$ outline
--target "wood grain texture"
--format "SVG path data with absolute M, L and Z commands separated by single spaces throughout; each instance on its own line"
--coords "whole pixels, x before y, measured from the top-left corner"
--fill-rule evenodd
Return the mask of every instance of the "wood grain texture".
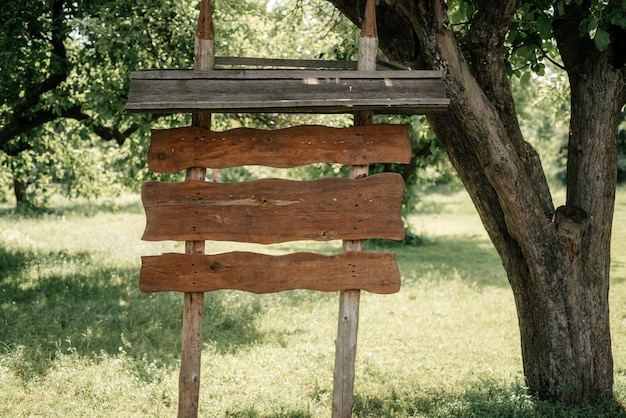
M 216 132 L 196 127 L 189 127 L 159 130 L 153 130 L 148 155 L 148 164 L 151 171 L 159 173 L 175 172 L 191 167 L 224 168 L 245 165 L 260 165 L 283 168 L 290 168 L 318 162 L 326 162 L 342 164 L 409 163 L 411 159 L 411 147 L 407 125 L 376 124 L 368 126 L 348 128 L 334 128 L 322 126 L 300 126 L 277 130 L 265 130 L 246 128 L 239 128 L 221 132 Z
M 401 204 L 404 191 L 404 181 L 400 175 L 393 173 L 383 173 L 361 179 L 328 178 L 311 181 L 297 181 L 278 179 L 266 179 L 240 183 L 204 183 L 200 182 L 170 183 L 147 182 L 143 185 L 142 198 L 148 222 L 142 239 L 149 241 L 170 240 L 209 240 L 247 242 L 266 244 L 299 240 L 317 240 L 321 241 L 345 239 L 384 238 L 401 240 L 405 237 L 401 216 Z
M 151 70 L 133 73 L 126 110 L 132 112 L 151 112 L 176 113 L 198 111 L 225 112 L 339 113 L 350 113 L 356 110 L 375 110 L 380 113 L 418 113 L 426 111 L 444 110 L 449 104 L 439 72 L 431 71 L 320 71 L 308 70 L 219 70 L 198 72 L 183 70 Z
M 178 291 L 183 292 L 204 292 L 225 289 L 241 290 L 256 293 L 270 293 L 295 289 L 304 289 L 329 292 L 334 292 L 349 289 L 361 289 L 380 294 L 388 294 L 398 292 L 400 287 L 400 274 L 393 253 L 346 252 L 336 255 L 328 256 L 312 253 L 297 253 L 275 256 L 246 252 L 232 252 L 215 255 L 190 255 L 174 253 L 142 257 L 142 266 L 140 276 L 140 288 L 142 292 Z

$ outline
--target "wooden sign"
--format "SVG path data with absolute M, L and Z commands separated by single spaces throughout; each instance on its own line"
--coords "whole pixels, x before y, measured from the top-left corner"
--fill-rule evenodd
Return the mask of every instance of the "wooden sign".
M 167 183 L 150 182 L 143 184 L 142 199 L 146 211 L 147 225 L 142 239 L 150 241 L 163 240 L 211 240 L 245 242 L 267 244 L 298 240 L 350 240 L 370 238 L 404 239 L 404 229 L 401 217 L 401 204 L 404 191 L 404 181 L 400 175 L 393 173 L 383 173 L 359 179 L 327 178 L 311 181 L 297 181 L 278 179 L 267 179 L 238 183 L 209 183 L 201 182 Z
M 278 130 L 265 130 L 245 128 L 238 128 L 223 132 L 216 132 L 196 127 L 187 127 L 152 131 L 150 148 L 148 154 L 148 165 L 151 171 L 159 173 L 175 172 L 191 167 L 224 168 L 245 165 L 260 165 L 283 168 L 291 168 L 318 162 L 326 162 L 342 164 L 410 163 L 412 153 L 407 125 L 378 124 L 351 128 L 336 128 L 321 126 L 299 126 Z
M 132 73 L 130 90 L 126 109 L 132 112 L 177 113 L 199 111 L 225 112 L 350 113 L 359 110 L 369 110 L 381 113 L 397 113 L 414 114 L 445 109 L 449 103 L 439 71 L 384 71 L 246 70 L 222 70 L 204 71 L 182 70 L 147 70 Z
M 211 255 L 191 255 L 171 253 L 155 256 L 143 256 L 140 278 L 140 288 L 142 292 L 176 291 L 183 292 L 204 292 L 225 289 L 241 290 L 256 293 L 268 293 L 296 289 L 303 289 L 332 292 L 357 288 L 380 294 L 396 293 L 400 288 L 400 274 L 393 253 L 346 252 L 336 255 L 328 256 L 312 253 L 295 253 L 278 256 L 273 256 L 247 252 L 230 252 L 230 253 Z
M 377 39 L 374 0 L 366 0 L 357 64 L 323 62 L 319 68 L 351 68 L 347 70 L 214 70 L 214 64 L 299 67 L 318 66 L 318 62 L 237 58 L 215 59 L 215 41 L 209 0 L 201 0 L 195 43 L 195 70 L 151 70 L 132 73 L 126 110 L 133 112 L 170 113 L 193 113 L 192 127 L 153 131 L 148 160 L 152 172 L 167 173 L 187 170 L 185 183 L 145 183 L 141 193 L 147 220 L 143 240 L 185 240 L 185 253 L 142 257 L 140 287 L 143 292 L 184 291 L 183 335 L 179 387 L 179 417 L 197 417 L 198 409 L 204 292 L 221 289 L 234 289 L 260 293 L 297 289 L 341 292 L 333 389 L 332 418 L 348 418 L 352 415 L 360 288 L 375 293 L 397 293 L 401 280 L 394 253 L 363 253 L 363 238 L 404 239 L 401 209 L 405 185 L 401 175 L 389 173 L 368 176 L 369 163 L 410 163 L 411 149 L 407 126 L 372 125 L 373 112 L 413 114 L 447 109 L 448 103 L 440 71 L 376 71 Z M 211 112 L 355 113 L 355 128 L 337 129 L 318 126 L 303 126 L 273 131 L 241 128 L 219 133 L 210 131 Z M 206 183 L 206 168 L 223 168 L 244 165 L 259 165 L 288 168 L 316 162 L 330 162 L 349 165 L 349 179 L 329 178 L 312 181 L 268 179 L 237 183 Z M 344 240 L 342 253 L 331 257 L 307 252 L 275 256 L 245 252 L 205 255 L 205 239 L 266 244 L 297 240 L 340 240 Z

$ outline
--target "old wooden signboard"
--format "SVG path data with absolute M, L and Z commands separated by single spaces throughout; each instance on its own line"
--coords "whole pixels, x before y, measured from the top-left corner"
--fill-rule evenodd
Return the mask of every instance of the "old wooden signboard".
M 366 71 L 280 70 L 276 71 L 258 70 L 219 70 L 198 72 L 191 70 L 153 70 L 132 73 L 133 81 L 129 94 L 127 110 L 132 111 L 176 113 L 208 109 L 219 112 L 343 113 L 347 111 L 367 110 L 385 113 L 403 113 L 407 114 L 444 109 L 448 102 L 442 88 L 441 71 Z
M 152 131 L 148 160 L 149 169 L 160 174 L 187 170 L 185 183 L 147 182 L 141 192 L 147 220 L 143 240 L 185 240 L 186 254 L 172 253 L 143 257 L 139 285 L 143 292 L 178 291 L 185 294 L 179 400 L 179 416 L 197 416 L 200 373 L 201 332 L 204 292 L 227 289 L 264 293 L 301 289 L 341 293 L 332 411 L 334 417 L 351 417 L 359 289 L 386 295 L 400 289 L 400 274 L 393 253 L 373 253 L 361 251 L 363 238 L 401 239 L 405 236 L 400 212 L 405 183 L 399 174 L 387 173 L 367 176 L 369 163 L 410 163 L 411 149 L 407 125 L 371 125 L 372 111 L 388 113 L 415 113 L 444 109 L 448 103 L 438 71 L 376 71 L 375 1 L 367 0 L 359 63 L 323 64 L 319 67 L 349 68 L 345 70 L 214 70 L 214 44 L 209 0 L 202 0 L 196 35 L 196 70 L 152 70 L 133 73 L 127 107 L 131 112 L 194 112 L 194 126 Z M 342 129 L 319 126 L 297 126 L 281 130 L 235 129 L 223 132 L 210 131 L 210 112 L 355 113 L 356 127 Z M 350 165 L 350 178 L 326 178 L 310 181 L 267 179 L 236 183 L 205 182 L 206 168 L 223 168 L 250 165 L 290 168 L 318 162 L 329 162 Z M 329 256 L 312 253 L 296 253 L 277 256 L 238 251 L 221 254 L 204 254 L 204 240 L 217 240 L 266 244 L 300 240 L 344 240 L 344 252 Z M 262 60 L 266 63 L 297 68 L 312 65 L 309 61 Z M 226 58 L 220 62 L 247 63 L 246 59 Z

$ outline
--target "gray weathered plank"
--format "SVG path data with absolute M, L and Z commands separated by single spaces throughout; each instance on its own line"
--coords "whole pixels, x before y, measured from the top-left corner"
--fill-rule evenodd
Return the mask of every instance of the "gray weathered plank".
M 381 113 L 415 113 L 445 109 L 450 101 L 446 97 L 443 83 L 437 71 L 321 71 L 299 70 L 218 70 L 201 72 L 184 70 L 154 70 L 133 73 L 126 110 L 133 112 L 152 112 L 173 113 L 199 111 L 226 112 L 340 113 L 353 112 L 357 110 L 372 110 Z

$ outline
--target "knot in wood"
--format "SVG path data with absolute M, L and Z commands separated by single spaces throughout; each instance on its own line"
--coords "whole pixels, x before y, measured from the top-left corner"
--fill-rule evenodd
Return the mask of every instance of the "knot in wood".
M 579 207 L 575 206 L 561 206 L 557 208 L 555 215 L 555 223 L 558 229 L 559 222 L 560 224 L 564 219 L 579 225 L 586 223 L 588 216 L 587 212 L 583 209 Z
M 217 261 L 212 262 L 210 266 L 210 268 L 212 271 L 216 271 L 220 270 L 222 266 L 220 262 L 216 260 Z
M 588 214 L 584 209 L 574 206 L 560 206 L 556 211 L 554 218 L 554 225 L 560 239 L 563 244 L 567 255 L 571 261 L 577 256 L 582 245 L 582 241 L 588 227 Z

